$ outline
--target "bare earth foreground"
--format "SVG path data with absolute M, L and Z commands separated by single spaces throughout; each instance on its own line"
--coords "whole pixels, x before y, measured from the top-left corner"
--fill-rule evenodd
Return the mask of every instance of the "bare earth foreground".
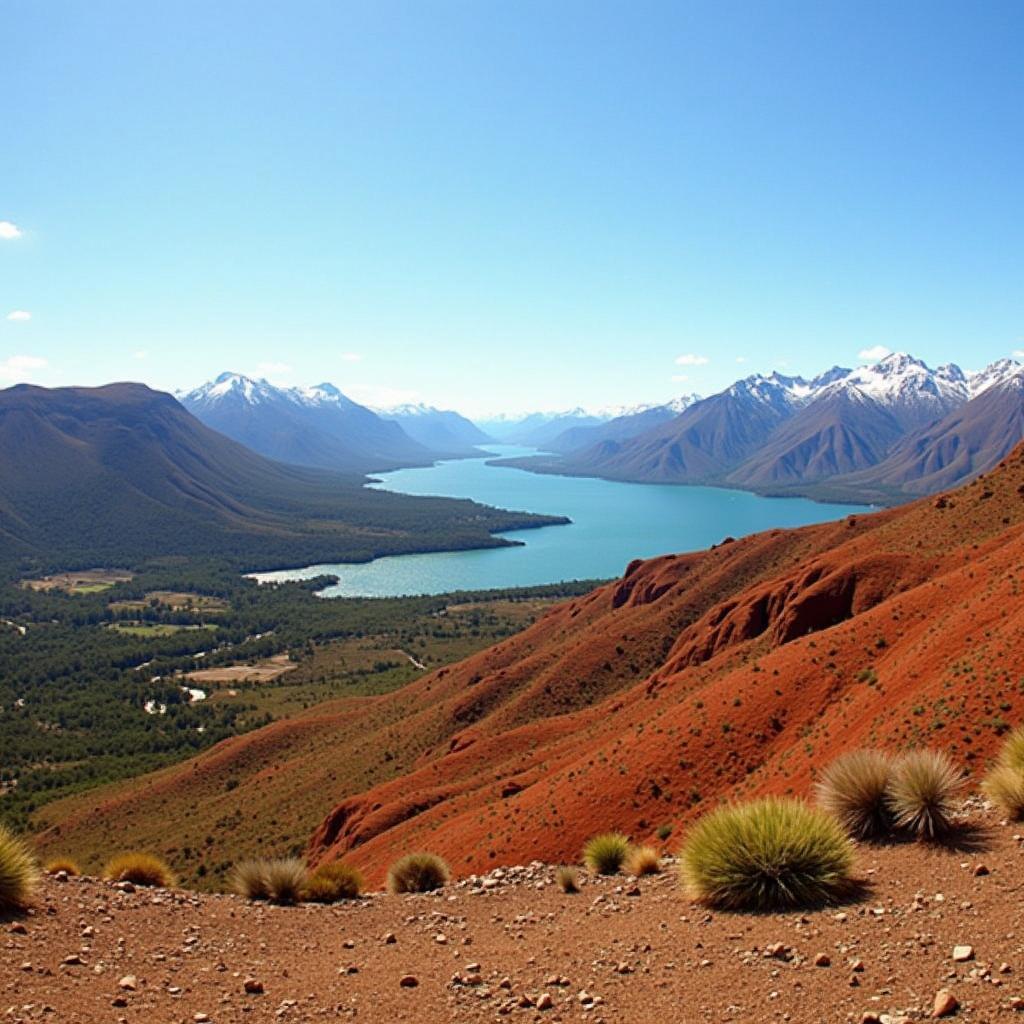
M 858 870 L 868 889 L 863 903 L 806 914 L 746 915 L 711 913 L 687 901 L 671 868 L 658 877 L 587 879 L 578 895 L 563 894 L 548 866 L 500 869 L 429 895 L 397 897 L 377 895 L 339 906 L 271 907 L 228 896 L 157 890 L 128 892 L 94 879 L 45 880 L 34 912 L 4 921 L 0 965 L 0 1020 L 148 1024 L 339 1020 L 408 1021 L 768 1022 L 897 1021 L 931 1018 L 937 992 L 948 990 L 960 1004 L 957 1019 L 980 1022 L 1015 1019 L 1024 997 L 1024 842 L 1017 828 L 980 814 L 970 851 L 915 846 L 859 847 Z

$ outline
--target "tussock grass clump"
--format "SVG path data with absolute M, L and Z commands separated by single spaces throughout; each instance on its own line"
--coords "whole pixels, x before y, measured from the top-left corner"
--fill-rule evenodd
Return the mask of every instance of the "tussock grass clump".
M 295 904 L 301 902 L 302 895 L 308 875 L 305 863 L 299 858 L 270 859 L 262 864 L 268 899 L 272 902 L 283 904 Z
M 575 868 L 567 866 L 560 866 L 556 872 L 556 882 L 564 893 L 569 894 L 578 894 L 580 890 L 578 874 Z
M 48 860 L 43 867 L 44 872 L 48 874 L 56 874 L 60 872 L 64 872 L 69 876 L 79 876 L 81 872 L 79 865 L 73 859 L 65 857 L 59 857 Z
M 766 911 L 818 906 L 841 897 L 851 888 L 850 873 L 853 861 L 853 846 L 837 819 L 797 800 L 768 798 L 745 804 L 724 806 L 700 819 L 689 833 L 680 855 L 682 881 L 692 897 L 706 904 L 725 909 Z
M 266 900 L 270 898 L 265 869 L 265 862 L 256 860 L 247 860 L 236 863 L 233 867 L 228 880 L 231 891 L 252 900 Z
M 37 863 L 29 848 L 22 839 L 0 824 L 0 911 L 13 911 L 25 909 L 31 902 L 39 877 Z
M 151 854 L 133 851 L 115 856 L 107 864 L 104 870 L 104 877 L 111 881 L 126 881 L 137 885 L 166 888 L 172 887 L 176 880 L 169 866 L 160 858 Z
M 414 853 L 402 857 L 392 865 L 388 872 L 387 881 L 388 892 L 394 894 L 430 892 L 443 887 L 451 876 L 447 863 L 441 858 L 431 853 Z
M 982 789 L 985 796 L 1010 820 L 1024 820 L 1024 769 L 1018 769 L 1008 764 L 997 764 L 983 782 Z
M 881 751 L 865 749 L 850 752 L 839 757 L 826 768 L 815 788 L 817 801 L 823 810 L 837 818 L 849 835 L 856 839 L 873 839 L 888 835 L 893 829 L 894 819 L 887 795 L 894 768 L 893 758 Z
M 306 900 L 323 903 L 333 903 L 346 899 L 355 899 L 362 893 L 365 884 L 362 874 L 355 868 L 341 861 L 336 861 L 319 866 L 307 879 L 304 894 Z
M 630 849 L 629 838 L 619 833 L 605 833 L 592 837 L 585 845 L 583 851 L 583 862 L 594 874 L 614 875 L 619 873 Z
M 939 751 L 923 749 L 908 753 L 896 761 L 887 794 L 887 799 L 897 827 L 905 829 L 920 838 L 931 839 L 942 837 L 952 829 L 957 807 L 957 798 L 964 784 L 964 775 L 947 755 Z
M 1003 743 L 998 760 L 998 765 L 1009 767 L 1024 773 L 1024 727 L 1019 727 L 1010 733 Z
M 659 852 L 653 847 L 648 845 L 631 846 L 623 864 L 625 873 L 636 877 L 660 873 L 661 869 Z
M 293 904 L 301 902 L 309 876 L 305 863 L 299 858 L 284 858 L 263 860 L 248 860 L 237 863 L 232 870 L 229 881 L 232 891 L 253 900 L 266 900 L 281 904 Z

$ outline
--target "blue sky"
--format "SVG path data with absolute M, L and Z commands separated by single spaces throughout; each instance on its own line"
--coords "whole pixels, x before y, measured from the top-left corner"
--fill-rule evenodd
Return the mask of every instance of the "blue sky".
M 654 2 L 441 0 L 349 2 L 7 0 L 0 15 L 3 147 L 0 153 L 0 383 L 91 384 L 127 377 L 169 389 L 191 386 L 228 367 L 296 384 L 331 380 L 362 401 L 425 400 L 471 412 L 661 401 L 681 392 L 711 393 L 744 373 L 781 367 L 806 374 L 880 346 L 973 367 L 1024 347 L 1024 7 L 1018 2 Z

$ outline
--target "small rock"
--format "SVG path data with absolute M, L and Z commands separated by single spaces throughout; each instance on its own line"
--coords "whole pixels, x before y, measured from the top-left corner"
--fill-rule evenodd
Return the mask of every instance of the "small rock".
M 831 959 L 826 953 L 818 953 L 814 960 L 814 966 L 822 968 L 826 968 L 831 966 Z
M 952 959 L 956 962 L 961 963 L 968 962 L 974 959 L 975 955 L 973 947 L 969 945 L 958 945 L 953 948 Z
M 990 874 L 989 868 L 983 863 L 978 863 L 973 870 L 973 875 L 976 877 L 982 877 Z
M 263 994 L 265 990 L 262 982 L 257 979 L 249 977 L 245 979 L 243 983 L 243 989 L 246 994 L 254 995 Z
M 137 979 L 135 975 L 125 975 L 118 981 L 118 987 L 126 991 L 137 991 Z
M 394 933 L 388 931 L 383 937 L 383 944 L 393 944 L 397 943 L 397 938 Z
M 951 1016 L 957 1011 L 959 1004 L 957 1000 L 950 991 L 943 989 L 937 992 L 935 997 L 931 1016 L 936 1019 Z
M 204 1012 L 196 1012 L 193 1016 L 193 1021 L 197 1024 L 208 1024 L 211 1020 L 210 1016 Z
M 551 1009 L 554 1005 L 553 999 L 549 993 L 545 992 L 540 995 L 536 1003 L 536 1008 L 540 1010 L 546 1010 Z
M 417 977 L 411 974 L 407 974 L 402 976 L 399 983 L 402 988 L 414 988 L 419 985 L 419 981 Z

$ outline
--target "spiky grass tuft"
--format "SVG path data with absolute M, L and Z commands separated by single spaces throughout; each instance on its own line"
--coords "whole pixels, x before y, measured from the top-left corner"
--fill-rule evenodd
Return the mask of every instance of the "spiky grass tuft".
M 568 866 L 560 866 L 556 872 L 556 882 L 564 893 L 569 894 L 575 894 L 580 892 L 578 872 L 575 868 Z
M 75 861 L 70 858 L 64 857 L 59 857 L 48 860 L 43 867 L 44 872 L 51 875 L 63 872 L 70 877 L 79 876 L 81 872 L 79 865 Z
M 250 859 L 236 863 L 232 868 L 228 878 L 228 883 L 231 891 L 239 895 L 252 900 L 269 900 L 269 890 L 267 884 L 264 861 Z
M 688 834 L 681 855 L 681 878 L 692 897 L 706 904 L 724 909 L 765 911 L 817 906 L 840 898 L 850 889 L 853 848 L 840 823 L 828 814 L 793 799 L 767 798 L 745 804 L 724 806 L 700 819 Z
M 323 903 L 333 903 L 346 899 L 355 899 L 362 893 L 365 884 L 362 874 L 355 868 L 341 861 L 336 861 L 319 866 L 309 877 L 306 883 L 304 894 L 306 900 Z
M 849 835 L 856 839 L 874 839 L 890 834 L 894 826 L 893 812 L 886 797 L 894 769 L 893 758 L 881 751 L 866 749 L 853 751 L 839 757 L 826 768 L 815 788 L 817 801 L 823 810 L 837 818 Z
M 1024 770 L 1018 769 L 1009 764 L 997 764 L 983 782 L 982 789 L 985 796 L 1010 820 L 1024 820 Z
M 614 875 L 619 873 L 630 849 L 629 838 L 619 833 L 605 833 L 592 837 L 583 847 L 583 860 L 588 869 L 596 874 Z
M 154 855 L 142 852 L 132 851 L 114 857 L 107 864 L 104 870 L 104 877 L 112 882 L 126 881 L 137 885 L 166 888 L 174 886 L 176 879 L 168 865 L 160 858 Z
M 896 761 L 887 794 L 887 801 L 893 814 L 896 826 L 924 839 L 936 839 L 948 834 L 952 828 L 957 808 L 957 798 L 965 783 L 962 772 L 944 752 L 924 749 L 908 753 Z
M 1019 727 L 1010 733 L 1005 740 L 1001 749 L 998 762 L 1002 766 L 1007 766 L 1024 773 L 1024 727 Z
M 300 903 L 308 876 L 306 864 L 299 858 L 283 858 L 264 861 L 262 866 L 267 897 L 271 902 L 288 905 Z
M 638 877 L 660 873 L 661 867 L 659 852 L 653 847 L 648 845 L 631 846 L 623 864 L 626 874 Z
M 442 888 L 447 882 L 450 876 L 449 867 L 443 859 L 431 853 L 413 853 L 401 858 L 392 865 L 388 872 L 387 881 L 388 891 L 394 894 L 430 892 Z
M 31 902 L 39 879 L 38 867 L 35 859 L 25 841 L 0 824 L 0 911 L 17 911 L 25 909 Z

